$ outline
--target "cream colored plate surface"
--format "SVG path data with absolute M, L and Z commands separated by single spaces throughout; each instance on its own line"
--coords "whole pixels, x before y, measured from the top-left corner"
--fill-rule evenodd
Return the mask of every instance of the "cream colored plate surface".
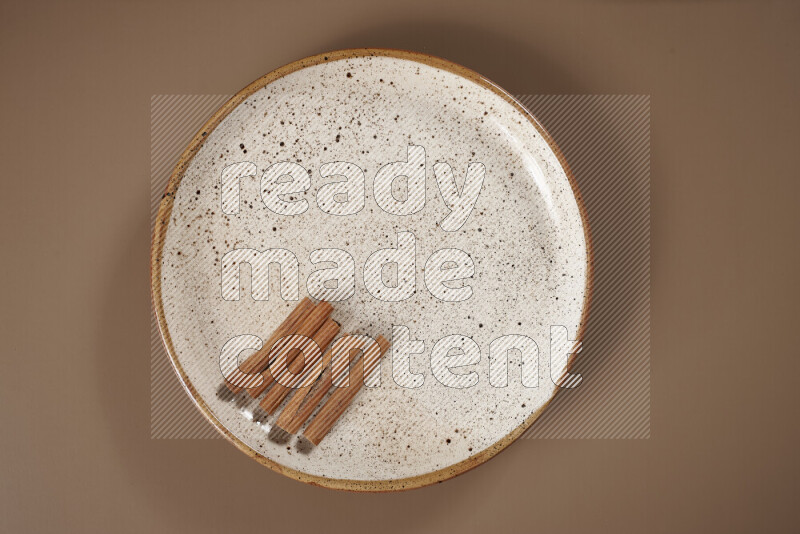
M 568 175 L 542 130 L 501 91 L 469 71 L 427 56 L 375 50 L 338 52 L 305 60 L 268 76 L 249 87 L 215 117 L 185 156 L 168 189 L 154 243 L 154 297 L 171 358 L 202 409 L 238 446 L 271 467 L 302 480 L 351 489 L 393 489 L 420 485 L 457 474 L 490 457 L 523 431 L 557 391 L 551 376 L 561 377 L 566 369 L 566 355 L 557 355 L 551 370 L 551 326 L 564 325 L 571 340 L 579 335 L 587 302 L 589 267 L 585 223 Z M 290 250 L 299 260 L 299 279 L 286 282 L 308 296 L 308 275 L 329 264 L 313 265 L 309 255 L 316 249 L 337 248 L 352 256 L 355 267 L 355 294 L 334 305 L 343 330 L 392 337 L 392 325 L 407 325 L 412 337 L 424 342 L 424 353 L 410 356 L 410 368 L 422 385 L 415 388 L 400 386 L 393 376 L 392 353 L 384 357 L 380 387 L 365 388 L 320 446 L 309 451 L 268 439 L 270 425 L 252 421 L 253 408 L 219 399 L 221 347 L 234 336 L 255 335 L 264 340 L 294 304 L 282 299 L 276 270 L 269 284 L 269 301 L 252 299 L 249 269 L 243 269 L 241 299 L 225 300 L 221 271 L 225 253 L 238 248 Z M 414 235 L 416 292 L 406 300 L 386 303 L 370 294 L 364 283 L 364 267 L 373 252 L 395 246 L 406 231 Z M 377 172 L 388 163 L 406 161 L 411 146 L 424 147 L 425 207 L 411 215 L 396 215 L 381 209 L 373 187 Z M 440 301 L 427 287 L 424 269 L 429 258 L 439 249 L 460 249 L 474 261 L 474 275 L 465 281 L 472 295 L 463 302 Z M 436 162 L 448 162 L 461 189 L 469 163 L 482 163 L 486 173 L 478 199 L 468 219 L 454 232 L 441 227 L 448 213 L 433 167 Z M 512 333 L 534 339 L 539 351 L 537 388 L 522 385 L 520 353 L 510 352 L 507 387 L 495 387 L 490 381 L 489 347 L 493 340 Z M 309 190 L 282 198 L 306 210 L 298 215 L 278 214 L 265 205 L 260 192 L 262 176 L 272 164 L 289 161 L 309 172 Z M 320 175 L 323 164 L 346 161 L 364 171 L 364 207 L 352 215 L 327 214 L 326 194 L 323 185 L 343 178 Z M 447 387 L 435 375 L 430 359 L 435 343 L 453 333 L 473 339 L 479 349 L 478 362 L 452 371 L 472 387 Z M 241 180 L 239 213 L 223 212 L 222 169 L 239 162 L 254 163 L 258 175 Z M 407 194 L 401 182 L 393 191 L 401 201 Z

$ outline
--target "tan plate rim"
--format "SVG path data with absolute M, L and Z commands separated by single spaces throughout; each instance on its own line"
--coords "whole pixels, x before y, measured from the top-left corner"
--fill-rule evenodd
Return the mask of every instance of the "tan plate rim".
M 528 429 L 554 399 L 560 388 L 556 388 L 548 402 L 500 440 L 482 451 L 460 462 L 436 471 L 408 478 L 370 481 L 366 480 L 335 479 L 311 475 L 282 465 L 261 455 L 228 431 L 222 423 L 217 419 L 192 385 L 176 356 L 170 333 L 165 320 L 160 284 L 161 274 L 160 268 L 164 241 L 176 193 L 184 172 L 208 136 L 232 110 L 256 91 L 289 74 L 304 68 L 328 62 L 361 57 L 379 56 L 409 60 L 437 68 L 455 74 L 489 89 L 511 104 L 533 124 L 554 152 L 567 176 L 578 205 L 583 224 L 587 255 L 587 268 L 586 287 L 582 317 L 576 340 L 576 347 L 583 337 L 590 306 L 593 277 L 593 253 L 585 207 L 573 175 L 561 151 L 539 121 L 516 99 L 492 81 L 465 67 L 447 60 L 423 53 L 403 50 L 379 48 L 361 48 L 337 50 L 308 57 L 292 62 L 261 77 L 240 91 L 218 109 L 195 136 L 180 158 L 171 175 L 158 210 L 151 248 L 150 264 L 152 300 L 162 339 L 173 366 L 183 385 L 202 413 L 222 435 L 247 455 L 276 472 L 305 483 L 339 490 L 385 492 L 413 489 L 448 480 L 485 462 L 507 447 Z M 566 374 L 574 362 L 573 354 L 568 361 Z

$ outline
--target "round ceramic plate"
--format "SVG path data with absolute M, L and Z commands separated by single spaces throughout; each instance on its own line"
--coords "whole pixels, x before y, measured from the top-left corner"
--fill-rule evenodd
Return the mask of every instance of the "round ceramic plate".
M 524 433 L 568 378 L 568 358 L 585 322 L 590 286 L 590 250 L 581 203 L 562 155 L 542 127 L 514 99 L 492 82 L 461 66 L 423 54 L 381 49 L 343 50 L 307 58 L 269 73 L 238 93 L 211 118 L 184 153 L 171 178 L 158 215 L 151 258 L 153 299 L 165 345 L 183 384 L 205 416 L 236 446 L 267 467 L 299 480 L 332 488 L 382 491 L 417 487 L 447 479 L 486 461 Z M 310 448 L 270 437 L 274 418 L 256 417 L 256 402 L 231 401 L 220 396 L 222 348 L 237 336 L 267 337 L 301 297 L 330 297 L 343 331 L 385 336 L 394 346 L 383 359 L 377 387 L 364 387 L 321 444 Z M 225 278 L 224 268 L 239 249 L 280 252 L 298 269 L 272 269 L 267 280 L 242 267 L 238 279 Z M 320 274 L 339 274 L 337 282 L 320 283 Z

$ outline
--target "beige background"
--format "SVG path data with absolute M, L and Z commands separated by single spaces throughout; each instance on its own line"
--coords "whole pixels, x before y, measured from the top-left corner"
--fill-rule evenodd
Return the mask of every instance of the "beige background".
M 210 532 L 263 529 L 343 531 L 349 523 L 363 530 L 435 532 L 507 530 L 629 532 L 796 530 L 799 479 L 797 405 L 798 245 L 797 174 L 800 7 L 793 2 L 605 1 L 515 5 L 502 2 L 401 2 L 381 6 L 374 2 L 196 2 L 3 2 L 0 11 L 2 205 L 3 299 L 0 334 L 4 344 L 0 385 L 0 532 Z M 319 51 L 354 46 L 388 46 L 422 50 L 465 64 L 501 83 L 510 93 L 652 94 L 653 286 L 652 420 L 650 440 L 522 440 L 485 465 L 445 484 L 397 495 L 354 495 L 307 487 L 262 468 L 222 440 L 162 441 L 149 439 L 149 296 L 148 292 L 149 110 L 151 94 L 229 94 L 281 64 Z

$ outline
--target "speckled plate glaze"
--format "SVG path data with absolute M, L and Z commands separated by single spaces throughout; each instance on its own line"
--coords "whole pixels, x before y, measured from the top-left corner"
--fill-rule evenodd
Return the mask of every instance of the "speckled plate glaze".
M 365 491 L 389 491 L 418 487 L 448 479 L 486 461 L 522 434 L 537 418 L 558 391 L 550 377 L 567 373 L 567 359 L 550 369 L 550 325 L 566 325 L 571 340 L 581 337 L 588 309 L 591 274 L 590 247 L 581 201 L 561 153 L 541 126 L 511 96 L 479 74 L 445 60 L 413 52 L 378 49 L 342 50 L 306 58 L 267 74 L 238 93 L 211 118 L 183 154 L 171 178 L 158 215 L 151 257 L 153 300 L 167 351 L 183 384 L 202 412 L 228 440 L 260 463 L 297 480 L 332 488 Z M 289 248 L 300 261 L 300 296 L 306 295 L 306 279 L 316 268 L 309 260 L 310 251 L 321 248 L 345 249 L 356 261 L 356 290 L 352 299 L 334 304 L 343 330 L 391 338 L 392 325 L 407 325 L 413 338 L 424 341 L 426 352 L 410 357 L 411 370 L 423 377 L 420 388 L 400 387 L 392 378 L 392 354 L 384 357 L 379 388 L 364 388 L 321 445 L 310 451 L 268 439 L 270 424 L 252 421 L 252 408 L 220 399 L 216 393 L 222 381 L 219 363 L 221 347 L 235 335 L 250 334 L 266 337 L 294 305 L 279 298 L 278 282 L 272 281 L 270 301 L 254 301 L 247 289 L 239 301 L 224 301 L 220 293 L 221 257 L 233 248 Z M 417 290 L 412 298 L 391 304 L 374 299 L 365 288 L 362 269 L 371 252 L 397 246 L 397 232 L 407 231 L 416 235 Z M 426 148 L 426 206 L 409 216 L 391 215 L 377 208 L 372 181 L 383 164 L 405 160 L 409 144 Z M 301 216 L 278 216 L 261 203 L 258 184 L 264 169 L 281 160 L 295 162 L 310 170 L 309 209 Z M 483 162 L 487 174 L 474 211 L 459 230 L 447 233 L 437 226 L 447 214 L 432 168 L 436 161 L 448 161 L 461 184 L 469 162 Z M 423 270 L 427 258 L 440 248 L 458 248 L 468 253 L 475 263 L 471 298 L 461 303 L 442 302 L 425 289 Z M 320 165 L 334 161 L 351 162 L 365 171 L 366 206 L 355 216 L 333 216 L 322 213 L 315 200 L 320 186 L 334 180 L 320 176 Z M 477 372 L 478 384 L 462 389 L 443 386 L 432 373 L 430 357 L 433 344 L 450 333 L 469 336 L 480 346 L 480 361 L 455 372 Z M 489 377 L 489 345 L 495 338 L 520 333 L 535 340 L 540 350 L 538 387 L 522 386 L 519 357 L 511 352 L 507 387 L 492 387 Z M 232 216 L 221 211 L 220 178 L 223 167 L 246 160 L 258 166 L 258 178 L 241 181 L 241 210 Z M 243 272 L 242 285 L 249 289 L 249 272 Z

